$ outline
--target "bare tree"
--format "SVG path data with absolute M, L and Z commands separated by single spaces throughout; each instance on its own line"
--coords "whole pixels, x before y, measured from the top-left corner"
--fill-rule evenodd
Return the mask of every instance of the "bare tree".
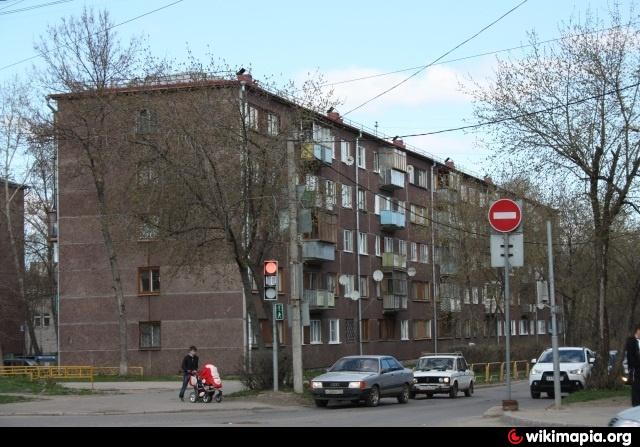
M 532 52 L 520 60 L 500 61 L 494 79 L 486 88 L 478 88 L 473 92 L 476 100 L 476 115 L 480 120 L 497 123 L 492 127 L 498 153 L 515 161 L 518 168 L 533 175 L 543 171 L 556 181 L 571 184 L 577 192 L 586 185 L 587 192 L 582 196 L 590 205 L 592 221 L 593 255 L 598 286 L 597 301 L 599 351 L 604 358 L 608 358 L 609 344 L 608 295 L 611 233 L 614 226 L 628 208 L 639 209 L 630 199 L 630 193 L 637 189 L 640 164 L 640 139 L 636 131 L 640 109 L 638 94 L 640 90 L 640 37 L 632 22 L 623 24 L 618 13 L 614 10 L 610 16 L 614 28 L 603 31 L 595 31 L 602 25 L 588 16 L 583 24 L 567 25 L 562 32 L 564 38 L 551 47 L 538 43 L 535 33 L 531 35 Z M 606 368 L 600 368 L 604 380 Z

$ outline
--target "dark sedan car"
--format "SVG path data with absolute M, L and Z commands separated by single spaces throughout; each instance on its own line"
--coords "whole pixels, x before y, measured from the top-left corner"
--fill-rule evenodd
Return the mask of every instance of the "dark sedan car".
M 311 382 L 311 388 L 316 405 L 324 408 L 330 400 L 344 400 L 356 403 L 363 401 L 369 406 L 374 407 L 378 405 L 381 397 L 396 397 L 399 403 L 408 403 L 410 390 L 414 380 L 412 371 L 403 367 L 393 356 L 348 356 L 340 359 L 324 374 L 314 378 Z

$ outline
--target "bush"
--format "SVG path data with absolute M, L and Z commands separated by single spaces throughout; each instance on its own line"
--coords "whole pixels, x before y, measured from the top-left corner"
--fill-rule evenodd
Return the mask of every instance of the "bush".
M 240 372 L 240 380 L 245 387 L 251 390 L 264 390 L 273 388 L 273 356 L 272 351 L 268 350 L 252 351 L 251 364 L 250 369 L 245 361 L 237 368 Z M 291 387 L 293 380 L 291 360 L 287 354 L 280 352 L 278 358 L 278 382 L 280 386 Z
M 501 362 L 505 362 L 505 346 L 502 338 L 500 345 L 477 345 L 471 346 L 467 345 L 453 346 L 450 351 L 455 352 L 460 351 L 463 355 L 468 363 L 480 363 Z M 522 360 L 530 360 L 538 357 L 547 346 L 540 345 L 539 346 L 533 345 L 511 345 L 511 361 Z

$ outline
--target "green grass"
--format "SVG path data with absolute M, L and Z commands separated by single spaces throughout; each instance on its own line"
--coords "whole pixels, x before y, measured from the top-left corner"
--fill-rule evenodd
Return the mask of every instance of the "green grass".
M 171 381 L 182 382 L 182 376 L 176 374 L 174 375 L 162 375 L 150 376 L 128 375 L 124 376 L 116 375 L 110 376 L 104 375 L 98 376 L 94 376 L 94 382 L 118 382 L 141 381 L 147 382 L 160 381 Z M 71 379 L 68 381 L 78 381 L 77 379 L 75 380 Z
M 94 394 L 95 392 L 91 390 L 81 389 L 73 389 L 67 388 L 53 381 L 48 380 L 32 381 L 26 378 L 19 376 L 15 376 L 13 377 L 0 377 L 0 393 L 44 394 L 45 395 L 79 395 Z
M 8 395 L 4 395 L 0 394 L 0 404 L 5 404 L 19 402 L 31 401 L 32 399 L 22 396 Z
M 322 369 L 313 369 L 305 370 L 303 374 L 303 379 L 306 380 L 310 380 L 317 376 L 325 373 L 327 369 L 323 368 L 320 368 Z
M 623 389 L 589 389 L 575 392 L 563 399 L 563 403 L 575 403 L 586 402 L 615 397 L 630 397 L 630 388 L 625 388 Z
M 228 394 L 224 394 L 224 398 L 238 398 L 251 397 L 259 395 L 262 391 L 256 390 L 250 390 L 246 389 L 248 390 L 243 390 Z

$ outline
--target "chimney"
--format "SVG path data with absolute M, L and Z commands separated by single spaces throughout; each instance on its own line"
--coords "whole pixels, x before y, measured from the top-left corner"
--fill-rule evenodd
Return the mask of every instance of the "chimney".
M 242 68 L 236 73 L 237 75 L 237 80 L 241 82 L 244 82 L 249 85 L 253 85 L 254 83 L 253 79 L 251 74 L 247 72 L 244 68 Z
M 332 106 L 331 108 L 327 110 L 327 116 L 330 120 L 342 123 L 344 121 L 343 120 L 338 111 L 336 111 Z
M 490 185 L 494 185 L 493 181 L 491 177 L 487 175 L 485 175 L 484 178 L 484 182 Z
M 405 149 L 405 145 L 402 139 L 401 139 L 397 136 L 395 137 L 394 137 L 392 141 L 394 145 L 394 146 Z
M 455 164 L 453 160 L 452 160 L 448 157 L 445 161 L 445 165 L 449 168 L 451 169 L 455 169 Z

